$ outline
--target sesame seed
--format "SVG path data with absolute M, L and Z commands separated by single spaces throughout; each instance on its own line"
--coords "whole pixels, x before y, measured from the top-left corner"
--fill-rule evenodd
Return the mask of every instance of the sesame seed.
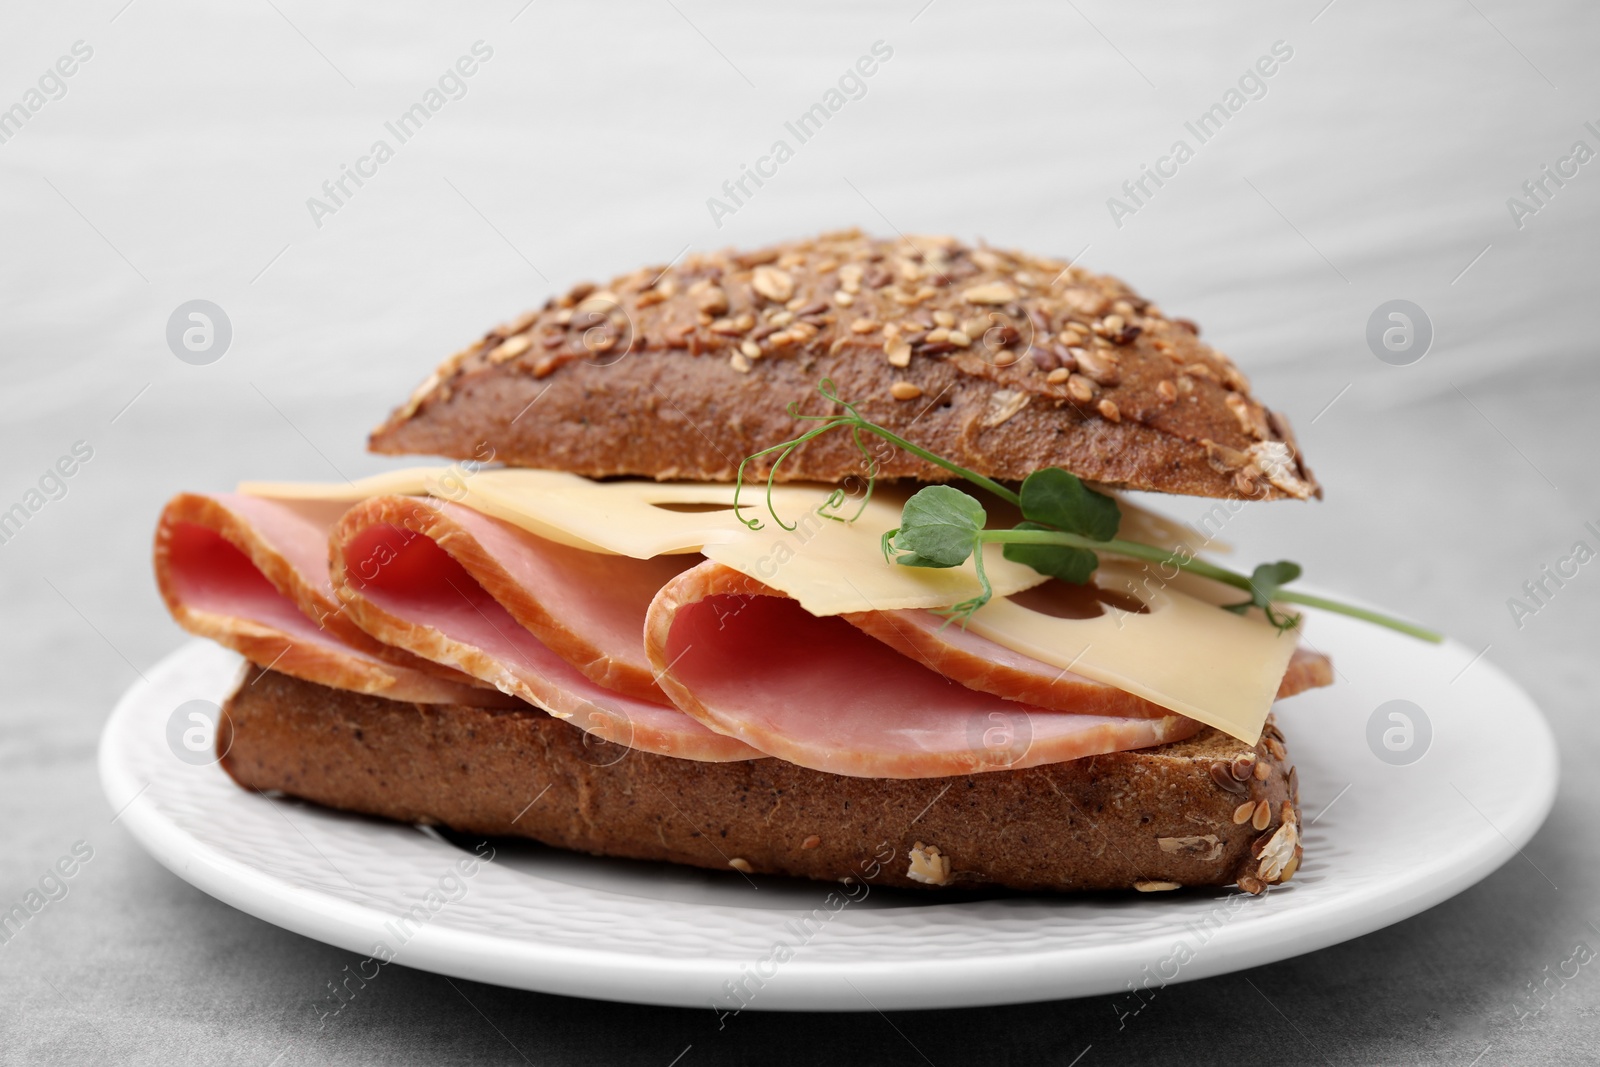
M 968 303 L 979 305 L 1000 305 L 1010 303 L 1016 300 L 1018 295 L 1013 287 L 1003 282 L 991 282 L 966 289 L 962 294 L 963 299 Z
M 891 337 L 885 344 L 884 348 L 889 362 L 892 366 L 903 368 L 909 365 L 911 354 L 911 346 L 905 339 L 897 337 Z
M 1061 367 L 1050 371 L 1046 377 L 1046 381 L 1051 384 L 1060 384 L 1067 381 L 1071 377 L 1072 373 L 1068 368 Z
M 1177 388 L 1171 380 L 1162 379 L 1157 386 L 1157 391 L 1160 397 L 1165 401 L 1169 403 L 1175 401 L 1177 397 Z
M 731 366 L 737 371 L 741 373 L 747 373 L 751 370 L 752 366 L 750 359 L 741 351 L 736 351 L 731 354 L 730 361 Z
M 750 359 L 757 359 L 762 357 L 762 350 L 756 342 L 746 339 L 740 343 L 740 350 L 744 355 Z
M 897 400 L 904 401 L 915 399 L 922 395 L 923 391 L 920 387 L 908 381 L 898 380 L 893 383 L 890 388 L 891 395 Z
M 707 279 L 702 279 L 690 287 L 689 292 L 694 299 L 697 308 L 703 313 L 714 316 L 721 315 L 727 312 L 729 306 L 726 294 L 721 288 Z M 570 321 L 570 313 L 568 313 L 568 321 Z
M 505 341 L 494 349 L 489 355 L 489 361 L 494 364 L 499 364 L 516 357 L 529 350 L 532 345 L 532 339 L 526 334 L 520 334 Z
M 1121 422 L 1120 410 L 1113 400 L 1107 398 L 1100 400 L 1097 409 L 1103 417 L 1112 422 Z
M 1270 768 L 1268 764 L 1264 762 L 1258 762 L 1255 767 L 1253 773 L 1256 780 L 1261 781 L 1265 781 L 1270 775 Z
M 1211 763 L 1209 770 L 1209 774 L 1214 784 L 1224 790 L 1241 796 L 1247 793 L 1247 788 L 1231 776 L 1228 761 L 1218 760 Z
M 881 325 L 878 321 L 868 318 L 855 319 L 850 328 L 853 333 L 860 334 L 864 334 L 873 332 L 879 329 Z
M 927 343 L 934 344 L 940 343 L 948 340 L 951 332 L 948 328 L 938 327 L 927 332 L 924 339 Z
M 954 314 L 946 310 L 934 311 L 932 317 L 936 325 L 947 328 L 955 328 L 957 319 Z
M 1082 375 L 1073 373 L 1068 380 L 1068 392 L 1072 399 L 1080 403 L 1086 403 L 1093 399 L 1097 388 L 1092 381 Z
M 813 834 L 805 838 L 801 845 L 802 849 L 810 850 L 819 847 L 821 843 L 821 839 L 819 835 Z
M 854 296 L 850 293 L 842 289 L 835 291 L 832 296 L 833 301 L 840 306 L 847 307 L 852 305 L 854 301 Z
M 794 282 L 792 277 L 784 271 L 773 267 L 762 266 L 755 269 L 752 276 L 751 284 L 757 293 L 772 301 L 782 303 L 792 298 L 794 294 Z
M 972 342 L 970 336 L 964 331 L 957 329 L 951 329 L 946 340 L 957 347 L 963 348 L 970 347 Z
M 754 869 L 750 863 L 743 858 L 735 857 L 728 861 L 729 866 L 745 874 L 753 873 Z
M 783 327 L 788 325 L 794 321 L 794 314 L 786 309 L 769 316 L 769 321 L 773 326 Z
M 1096 349 L 1072 348 L 1070 352 L 1074 357 L 1081 372 L 1096 384 L 1109 386 L 1118 384 L 1121 379 L 1121 370 L 1116 356 L 1108 351 Z

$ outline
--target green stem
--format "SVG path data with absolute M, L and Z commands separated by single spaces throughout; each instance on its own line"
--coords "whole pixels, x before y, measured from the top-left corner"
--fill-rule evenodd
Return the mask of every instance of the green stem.
M 892 444 L 977 485 L 1017 507 L 1021 507 L 1021 500 L 1018 494 L 996 481 L 960 466 L 908 441 L 896 434 L 865 419 L 860 419 L 860 426 Z
M 1280 590 L 1274 596 L 1274 600 L 1300 604 L 1340 614 L 1381 625 L 1435 644 L 1442 643 L 1444 637 L 1436 632 L 1375 612 L 1308 594 L 1290 590 Z
M 983 530 L 977 538 L 984 542 L 1055 545 L 1108 553 L 1174 567 L 1249 592 L 1255 591 L 1249 577 L 1190 556 L 1186 553 L 1123 540 L 1097 541 L 1090 538 L 1062 531 L 1010 530 Z M 1271 596 L 1274 601 L 1296 603 L 1360 619 L 1433 643 L 1443 642 L 1441 635 L 1410 623 L 1362 608 L 1291 590 L 1280 589 Z
M 1124 540 L 1098 541 L 1088 537 L 1063 531 L 1043 530 L 984 530 L 979 535 L 981 540 L 989 542 L 1056 545 L 1114 554 L 1164 565 L 1169 563 L 1182 570 L 1248 591 L 1252 589 L 1250 579 L 1246 576 L 1176 551 Z

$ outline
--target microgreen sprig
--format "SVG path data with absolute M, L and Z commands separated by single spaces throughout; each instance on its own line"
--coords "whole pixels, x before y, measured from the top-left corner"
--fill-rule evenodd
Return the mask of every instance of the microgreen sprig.
M 798 437 L 755 453 L 739 464 L 734 499 L 734 513 L 750 529 L 761 529 L 761 520 L 741 515 L 739 498 L 748 464 L 776 454 L 767 476 L 766 509 L 784 530 L 796 529 L 777 514 L 771 494 L 780 465 L 799 447 L 835 429 L 847 428 L 866 463 L 868 488 L 860 508 L 848 521 L 838 514 L 846 495 L 837 489 L 818 512 L 828 518 L 851 522 L 865 512 L 880 466 L 862 440 L 861 433 L 868 432 L 981 488 L 1021 510 L 1023 521 L 1008 529 L 987 529 L 988 515 L 978 498 L 952 485 L 930 485 L 916 492 L 903 506 L 900 526 L 885 533 L 880 542 L 886 559 L 907 567 L 952 568 L 972 559 L 981 593 L 944 611 L 963 623 L 993 598 L 993 588 L 984 570 L 983 545 L 1002 543 L 1004 558 L 1075 585 L 1089 583 L 1103 553 L 1172 568 L 1240 589 L 1248 599 L 1221 607 L 1240 616 L 1256 607 L 1280 633 L 1295 629 L 1301 617 L 1276 607 L 1282 603 L 1295 603 L 1353 617 L 1438 644 L 1443 637 L 1425 628 L 1359 607 L 1284 588 L 1302 574 L 1299 564 L 1289 561 L 1261 564 L 1249 576 L 1196 558 L 1185 548 L 1169 549 L 1116 537 L 1122 516 L 1116 499 L 1091 489 L 1072 473 L 1056 466 L 1033 471 L 1015 490 L 924 449 L 861 415 L 854 404 L 841 400 L 831 379 L 821 381 L 818 392 L 844 412 L 804 416 L 792 402 L 787 410 L 797 419 L 818 424 Z

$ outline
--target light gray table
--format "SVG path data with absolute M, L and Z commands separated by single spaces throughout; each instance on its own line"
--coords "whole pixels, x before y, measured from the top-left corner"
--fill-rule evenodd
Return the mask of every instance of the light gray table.
M 1291 1063 L 1586 1064 L 1600 1058 L 1600 967 L 1590 963 L 1541 1003 L 1527 993 L 1582 945 L 1600 948 L 1600 863 L 1593 670 L 1600 625 L 1600 564 L 1588 564 L 1533 615 L 1514 620 L 1508 601 L 1600 520 L 1593 411 L 1600 379 L 1592 354 L 1600 164 L 1586 163 L 1534 202 L 1521 186 L 1600 138 L 1592 4 L 1441 0 L 1390 8 L 1354 0 L 1208 5 L 964 5 L 948 0 L 807 7 L 657 0 L 597 7 L 516 0 L 448 9 L 415 2 L 334 11 L 299 0 L 217 7 L 192 0 L 100 0 L 0 14 L 0 104 L 29 110 L 0 129 L 0 511 L 20 501 L 77 441 L 94 452 L 0 549 L 4 690 L 0 703 L 0 903 L 17 899 L 81 840 L 94 854 L 0 954 L 0 1061 L 180 1063 L 717 1062 L 1160 1063 L 1253 1057 Z M 853 223 L 881 233 L 946 231 L 1073 257 L 1125 276 L 1240 360 L 1270 404 L 1291 413 L 1328 501 L 1248 510 L 1228 531 L 1245 557 L 1293 555 L 1318 582 L 1437 621 L 1529 687 L 1561 738 L 1564 777 L 1553 816 L 1520 858 L 1433 911 L 1356 941 L 1256 971 L 1171 988 L 1120 1031 L 1109 998 L 977 1011 L 817 1017 L 744 1015 L 719 1032 L 713 1015 L 529 995 L 400 969 L 320 1033 L 312 1005 L 350 957 L 219 905 L 156 865 L 113 823 L 93 770 L 96 734 L 117 694 L 180 641 L 148 579 L 148 537 L 160 503 L 177 489 L 219 490 L 241 477 L 326 478 L 380 469 L 360 451 L 363 434 L 443 353 L 554 290 L 698 247 L 751 243 Z M 894 52 L 766 184 L 718 220 L 707 205 L 879 40 Z M 1373 309 L 1401 297 L 1423 306 L 1435 331 L 1429 355 L 1408 367 L 1380 363 L 1363 337 Z M 224 307 L 234 336 L 220 361 L 196 367 L 176 360 L 164 337 L 169 314 L 192 298 Z M 1204 143 L 1188 130 L 1277 42 L 1291 52 Z M 480 41 L 484 58 L 404 144 L 386 129 Z M 1181 138 L 1194 154 L 1135 201 L 1121 190 Z M 346 164 L 372 174 L 329 213 L 306 205 Z M 360 163 L 378 138 L 395 150 L 381 165 Z

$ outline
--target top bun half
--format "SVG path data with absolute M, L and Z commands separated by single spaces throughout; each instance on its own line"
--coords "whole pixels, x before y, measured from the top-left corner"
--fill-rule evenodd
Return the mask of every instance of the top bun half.
M 825 378 L 866 417 L 935 453 L 997 481 L 1019 481 L 1036 469 L 1054 465 L 1105 486 L 1234 499 L 1321 497 L 1284 417 L 1262 406 L 1233 362 L 1200 340 L 1194 323 L 1167 316 L 1117 279 L 1054 260 L 929 237 L 880 241 L 849 230 L 745 253 L 728 251 L 688 257 L 675 266 L 642 268 L 599 288 L 585 284 L 494 330 L 446 360 L 369 438 L 374 452 L 430 454 L 568 471 L 586 476 L 729 481 L 745 457 L 804 432 L 787 407 L 815 415 L 837 410 L 816 391 Z M 818 437 L 791 455 L 779 471 L 782 479 L 838 483 L 867 472 L 848 433 Z M 869 437 L 881 477 L 942 481 L 951 477 L 940 468 Z

